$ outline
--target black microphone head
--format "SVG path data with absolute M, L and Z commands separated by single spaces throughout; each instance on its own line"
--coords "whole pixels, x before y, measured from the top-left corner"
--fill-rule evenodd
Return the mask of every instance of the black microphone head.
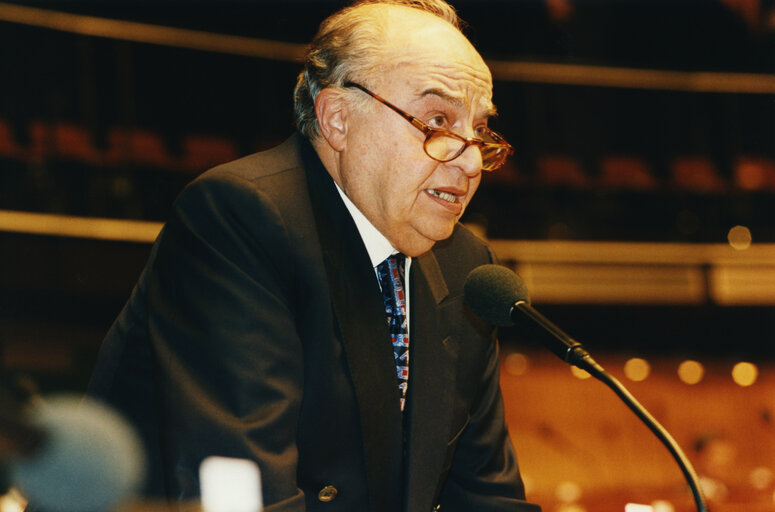
M 511 311 L 514 304 L 519 301 L 530 302 L 528 290 L 519 276 L 508 268 L 492 264 L 488 264 L 477 267 L 469 273 L 464 286 L 465 300 L 473 312 L 479 317 L 489 323 L 499 326 L 512 326 Z

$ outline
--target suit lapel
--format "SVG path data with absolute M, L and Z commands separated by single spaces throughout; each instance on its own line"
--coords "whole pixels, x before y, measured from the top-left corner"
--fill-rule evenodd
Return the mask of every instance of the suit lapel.
M 406 480 L 406 510 L 430 510 L 433 505 L 432 500 L 442 471 L 447 449 L 446 441 L 451 437 L 450 427 L 455 390 L 448 387 L 455 382 L 455 364 L 457 356 L 457 338 L 453 335 L 454 323 L 451 318 L 445 318 L 443 311 L 449 292 L 435 256 L 431 252 L 413 260 L 411 274 L 411 306 L 412 310 L 409 394 L 409 444 Z
M 399 509 L 401 493 L 401 423 L 395 364 L 381 295 L 374 271 L 359 233 L 334 184 L 309 144 L 302 142 L 302 155 L 307 171 L 309 190 L 330 287 L 333 308 L 358 403 L 361 421 L 365 459 L 372 509 L 376 511 L 393 512 Z

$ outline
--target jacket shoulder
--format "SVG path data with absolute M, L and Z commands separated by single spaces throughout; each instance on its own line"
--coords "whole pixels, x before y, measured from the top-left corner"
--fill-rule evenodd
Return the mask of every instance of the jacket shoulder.
M 217 179 L 225 175 L 229 175 L 249 181 L 253 181 L 294 170 L 302 170 L 304 166 L 300 153 L 301 142 L 298 135 L 290 138 L 281 144 L 273 148 L 246 156 L 230 162 L 219 165 L 205 172 L 195 181 Z
M 492 250 L 487 243 L 462 224 L 458 223 L 455 228 L 452 235 L 447 239 L 439 242 L 434 245 L 432 252 L 441 264 L 452 264 L 456 262 L 462 267 L 473 266 L 495 262 L 495 256 Z

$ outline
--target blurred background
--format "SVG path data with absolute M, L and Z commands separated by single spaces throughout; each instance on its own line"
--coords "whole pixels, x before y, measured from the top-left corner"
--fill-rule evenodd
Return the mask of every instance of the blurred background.
M 452 0 L 469 27 L 465 31 L 491 66 L 499 115 L 492 126 L 515 146 L 516 154 L 503 170 L 485 176 L 464 220 L 492 243 L 503 262 L 518 271 L 527 282 L 537 308 L 579 340 L 671 431 L 698 469 L 713 512 L 775 510 L 775 2 L 768 0 Z M 100 342 L 139 277 L 154 238 L 181 188 L 208 167 L 277 144 L 293 132 L 291 92 L 299 69 L 298 58 L 321 20 L 346 1 L 95 1 L 0 2 L 0 368 L 7 387 L 30 382 L 42 393 L 85 390 Z M 572 371 L 508 328 L 502 332 L 503 385 L 509 423 L 531 500 L 542 503 L 546 512 L 622 512 L 628 502 L 649 505 L 658 512 L 693 510 L 690 494 L 669 454 L 605 386 Z

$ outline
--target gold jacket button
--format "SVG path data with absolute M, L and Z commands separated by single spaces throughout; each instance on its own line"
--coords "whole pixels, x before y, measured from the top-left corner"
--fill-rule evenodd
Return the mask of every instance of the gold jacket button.
M 328 485 L 319 491 L 318 496 L 319 501 L 324 502 L 329 502 L 333 500 L 339 492 L 334 486 Z

